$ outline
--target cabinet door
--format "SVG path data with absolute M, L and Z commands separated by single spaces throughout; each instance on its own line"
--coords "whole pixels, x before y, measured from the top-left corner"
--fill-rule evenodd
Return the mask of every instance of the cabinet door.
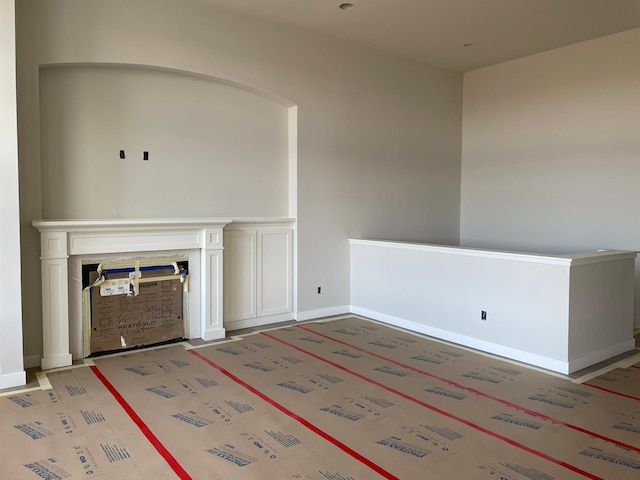
M 292 312 L 292 247 L 293 233 L 292 229 L 266 229 L 258 229 L 258 279 L 257 290 L 258 316 L 264 316 Z
M 223 305 L 225 321 L 231 321 L 256 318 L 256 241 L 257 235 L 255 230 L 240 230 L 224 232 L 224 300 Z

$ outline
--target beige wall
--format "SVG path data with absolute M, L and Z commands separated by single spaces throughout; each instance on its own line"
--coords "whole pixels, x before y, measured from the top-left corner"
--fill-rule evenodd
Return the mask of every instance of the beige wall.
M 640 56 L 640 28 L 467 73 L 464 77 L 462 180 L 461 195 L 461 245 L 540 252 L 559 253 L 595 249 L 617 249 L 640 250 L 640 223 L 637 219 L 640 205 Z M 636 267 L 636 305 L 640 305 L 640 270 Z M 636 308 L 635 325 L 640 327 L 640 308 Z
M 272 95 L 298 107 L 298 149 L 297 182 L 298 195 L 299 311 L 314 312 L 349 305 L 348 236 L 418 240 L 439 243 L 458 243 L 459 226 L 462 76 L 362 48 L 222 14 L 198 0 L 23 0 L 17 2 L 18 94 L 22 239 L 25 297 L 23 304 L 27 356 L 39 354 L 41 347 L 38 235 L 29 222 L 43 215 L 40 137 L 39 65 L 63 63 L 126 63 L 181 70 L 223 79 Z M 149 214 L 162 215 L 164 204 Z M 86 182 L 99 181 L 91 174 L 85 175 Z M 323 295 L 316 295 L 316 286 L 323 285 Z

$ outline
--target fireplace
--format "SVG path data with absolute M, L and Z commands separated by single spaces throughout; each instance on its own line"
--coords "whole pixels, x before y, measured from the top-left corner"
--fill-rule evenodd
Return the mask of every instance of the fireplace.
M 205 219 L 123 219 L 101 220 L 39 220 L 32 223 L 41 233 L 42 296 L 43 310 L 43 357 L 41 363 L 42 370 L 72 365 L 72 357 L 82 357 L 82 292 L 81 275 L 82 263 L 91 260 L 110 258 L 131 258 L 180 253 L 188 256 L 190 284 L 188 299 L 189 308 L 188 331 L 190 338 L 200 338 L 206 341 L 225 337 L 222 312 L 223 227 L 232 221 L 225 218 L 209 218 Z

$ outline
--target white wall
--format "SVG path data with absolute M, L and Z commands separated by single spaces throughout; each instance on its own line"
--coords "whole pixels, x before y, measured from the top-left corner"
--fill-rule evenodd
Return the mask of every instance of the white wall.
M 15 39 L 14 0 L 0 0 L 0 226 L 0 262 L 4 273 L 0 278 L 0 324 L 2 331 L 0 338 L 0 389 L 23 384 L 25 380 L 25 373 L 23 367 L 20 266 L 19 207 L 18 198 L 18 160 L 17 137 L 16 97 Z
M 463 245 L 526 251 L 558 253 L 605 248 L 609 249 L 640 250 L 640 224 L 637 220 L 640 201 L 640 134 L 640 28 L 470 72 L 464 75 L 463 137 L 460 240 Z M 636 266 L 635 304 L 640 305 L 640 266 Z M 636 308 L 635 325 L 640 327 L 640 308 Z
M 38 235 L 28 222 L 43 215 L 40 142 L 39 65 L 63 63 L 127 63 L 182 70 L 219 78 L 270 94 L 298 107 L 297 189 L 298 193 L 298 310 L 315 314 L 349 306 L 349 237 L 397 238 L 454 244 L 458 242 L 459 226 L 462 76 L 363 48 L 225 14 L 198 0 L 21 0 L 17 6 L 19 144 L 20 152 L 23 285 L 29 296 L 24 304 L 26 355 L 37 355 L 41 348 Z M 165 205 L 158 206 L 154 216 L 161 216 Z M 100 180 L 88 173 L 86 182 Z M 323 287 L 322 295 L 315 294 L 318 285 Z
M 521 254 L 465 248 L 365 240 L 351 240 L 351 295 L 353 312 L 442 339 L 567 374 L 582 369 L 634 348 L 632 323 L 633 305 L 633 270 L 636 252 L 608 251 L 566 256 Z

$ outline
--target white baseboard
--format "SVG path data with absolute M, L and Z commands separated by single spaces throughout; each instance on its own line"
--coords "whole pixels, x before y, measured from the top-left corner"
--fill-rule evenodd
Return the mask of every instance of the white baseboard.
M 346 314 L 351 312 L 350 305 L 344 305 L 340 306 L 330 307 L 327 308 L 298 312 L 296 318 L 297 321 L 303 321 L 321 318 L 326 317 Z
M 568 374 L 577 370 L 571 370 L 573 366 L 569 362 L 542 356 L 471 337 L 422 324 L 385 314 L 365 309 L 359 307 L 351 306 L 351 312 L 355 314 L 370 318 L 402 328 L 420 333 L 467 347 L 539 367 L 545 369 L 564 374 Z
M 587 367 L 591 366 L 620 354 L 628 352 L 635 349 L 635 339 L 633 339 L 613 345 L 601 350 L 568 362 L 570 367 L 569 369 L 571 373 L 575 372 Z
M 38 367 L 38 369 L 41 365 L 41 355 L 29 355 L 31 356 L 27 356 L 23 357 L 24 367 L 27 368 L 31 368 Z
M 0 374 L 0 389 L 19 387 L 26 385 L 26 371 L 21 371 L 12 373 Z
M 262 317 L 258 317 L 247 319 L 224 322 L 224 327 L 226 332 L 231 332 L 232 335 L 234 330 L 237 330 L 247 328 L 259 327 L 276 323 L 292 320 L 294 319 L 293 313 L 290 312 L 286 313 Z

